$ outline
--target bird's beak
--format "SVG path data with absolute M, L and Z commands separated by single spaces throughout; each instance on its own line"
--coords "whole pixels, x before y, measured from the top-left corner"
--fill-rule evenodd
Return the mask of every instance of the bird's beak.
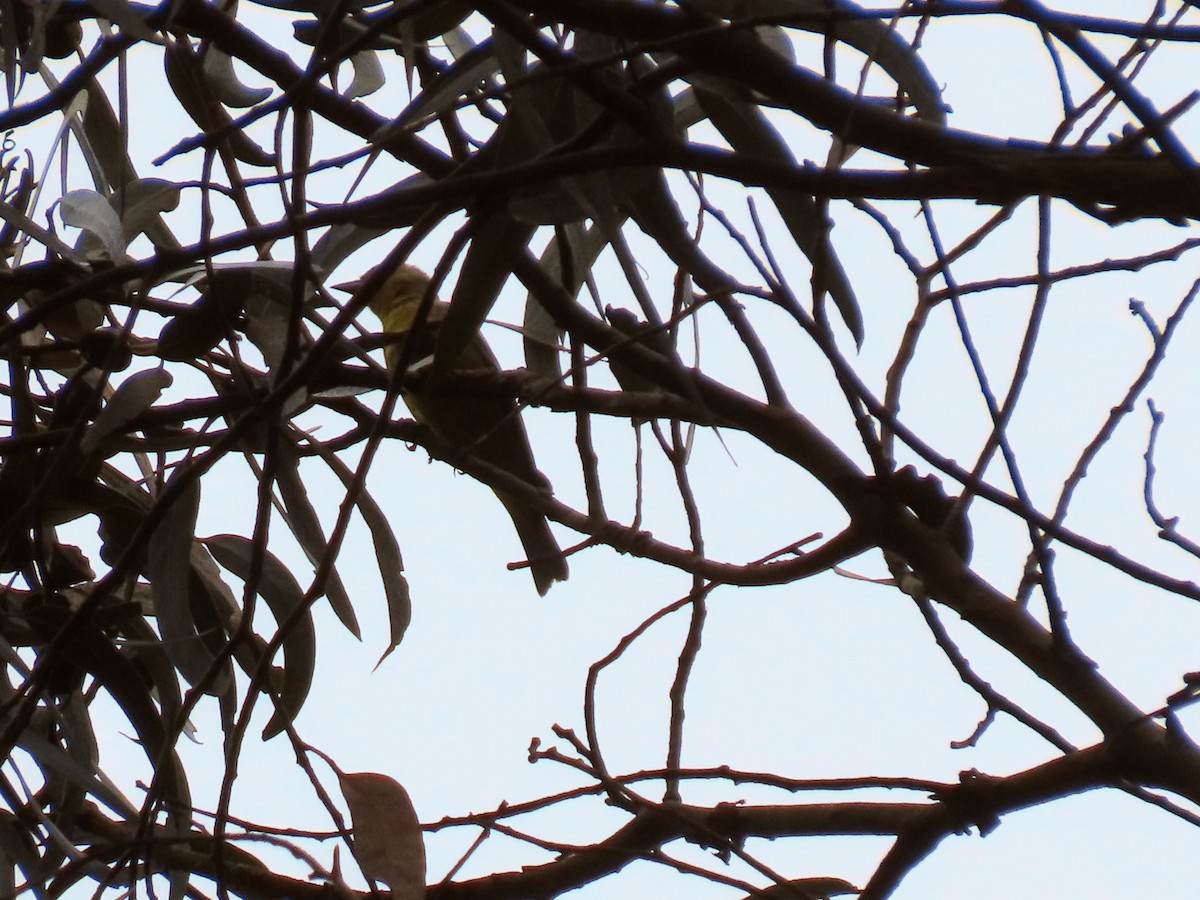
M 352 294 L 358 291 L 363 283 L 362 279 L 356 279 L 356 280 L 334 285 L 330 288 L 334 290 Z

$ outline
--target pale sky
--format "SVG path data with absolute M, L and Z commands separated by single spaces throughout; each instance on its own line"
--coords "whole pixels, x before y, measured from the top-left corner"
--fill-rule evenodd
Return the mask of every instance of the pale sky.
M 531 738 L 554 743 L 553 724 L 583 730 L 582 697 L 587 669 L 652 613 L 687 593 L 690 577 L 601 548 L 573 555 L 570 580 L 538 599 L 526 572 L 504 569 L 521 551 L 504 510 L 486 488 L 394 440 L 380 450 L 367 487 L 389 515 L 404 554 L 414 605 L 413 623 L 400 649 L 372 672 L 387 640 L 386 609 L 366 529 L 356 520 L 338 565 L 364 629 L 360 644 L 318 603 L 318 671 L 298 731 L 349 771 L 382 771 L 404 783 L 425 823 L 532 799 L 583 783 L 565 767 L 525 759 Z M 801 779 L 892 774 L 953 782 L 964 769 L 1003 776 L 1053 758 L 1055 750 L 1002 715 L 973 749 L 949 747 L 970 735 L 985 708 L 937 649 L 912 600 L 893 588 L 829 574 L 787 586 L 718 589 L 711 595 L 704 644 L 688 691 L 685 764 L 773 772 Z M 897 900 L 1187 895 L 1200 835 L 1191 825 L 1116 791 L 1092 793 L 1005 817 L 994 833 L 949 838 L 903 882 Z M 1174 263 L 1064 283 L 1053 288 L 1029 382 L 1009 432 L 1036 505 L 1049 514 L 1062 480 L 1151 352 L 1145 325 L 1128 311 L 1131 297 L 1143 301 L 1160 326 L 1197 276 L 1198 260 L 1187 253 Z M 1061 546 L 1056 569 L 1073 636 L 1111 681 L 1149 711 L 1181 686 L 1180 674 L 1200 668 L 1200 610 L 1189 600 L 1151 590 Z M 834 532 L 844 520 L 809 476 L 739 433 L 699 430 L 689 466 L 714 559 L 754 560 L 813 531 Z M 1007 137 L 1047 138 L 1061 116 L 1046 53 L 1033 27 L 967 16 L 932 23 L 921 54 L 943 88 L 952 126 Z M 652 627 L 601 679 L 599 717 L 604 756 L 614 774 L 656 768 L 665 762 L 668 691 L 688 618 L 678 612 Z M 1150 423 L 1143 396 L 1079 488 L 1067 526 L 1181 578 L 1196 578 L 1196 562 L 1158 540 L 1141 504 L 1142 456 Z M 965 467 L 974 464 L 989 427 L 947 304 L 935 310 L 908 379 L 901 416 L 919 435 Z M 916 299 L 912 280 L 877 225 L 845 204 L 835 204 L 832 241 L 857 290 L 867 328 L 861 354 L 843 331 L 842 350 L 877 394 Z M 1200 331 L 1187 320 L 1149 393 L 1167 417 L 1159 446 L 1157 500 L 1193 536 L 1199 494 L 1191 473 L 1199 409 L 1195 364 Z M 268 825 L 330 828 L 282 736 L 262 745 L 263 701 L 242 758 L 232 810 Z M 828 370 L 794 324 L 749 304 L 795 406 L 868 466 Z M 1146 221 L 1110 230 L 1057 201 L 1053 207 L 1053 269 L 1147 251 L 1192 237 L 1195 230 Z M 1097 740 L 1094 727 L 949 613 L 944 622 L 982 678 L 1081 746 Z M 889 844 L 879 837 L 749 841 L 747 851 L 788 877 L 836 876 L 862 885 Z M 966 314 L 997 394 L 1005 393 L 1034 293 L 1030 287 L 967 296 Z M 979 500 L 972 507 L 976 570 L 1001 591 L 1015 592 L 1028 549 L 1022 523 Z M 953 270 L 960 283 L 1035 270 L 1036 203 L 1031 200 Z M 575 893 L 581 898 L 740 897 L 740 892 L 647 861 Z M 584 503 L 571 417 L 531 409 L 524 414 L 539 463 L 567 503 Z M 205 481 L 198 535 L 250 532 L 255 481 L 233 458 Z M 629 521 L 633 506 L 633 432 L 627 422 L 595 420 L 610 517 Z M 586 842 L 611 833 L 625 819 L 591 799 L 513 823 L 551 841 Z M 213 805 L 222 772 L 221 732 L 213 703 L 195 714 L 199 744 L 180 744 L 198 806 Z M 647 529 L 682 546 L 688 539 L 670 471 L 646 432 Z M 753 391 L 744 352 L 714 314 L 701 317 L 702 365 L 707 373 Z M 1141 89 L 1163 110 L 1191 91 L 1195 60 L 1163 52 L 1138 80 Z M 685 802 L 789 803 L 847 799 L 846 795 L 795 795 L 717 782 L 684 785 Z M 549 861 L 550 855 L 494 834 L 457 876 L 463 878 Z M 144 754 L 117 734 L 101 735 L 107 772 L 137 800 L 133 779 L 146 777 Z M 428 833 L 429 883 L 436 883 L 478 835 L 473 828 Z M 943 239 L 952 246 L 995 211 L 959 202 L 934 205 Z M 880 205 L 924 263 L 933 258 L 916 203 Z M 183 119 L 174 127 L 138 129 L 134 160 L 149 161 L 193 128 Z M 407 102 L 401 58 L 387 56 L 388 86 L 362 102 L 392 114 Z M 327 528 L 341 498 L 339 484 L 318 466 L 304 468 Z M 597 268 L 602 304 L 636 306 L 610 257 Z M 763 883 L 741 863 L 726 867 L 695 847 L 670 845 L 668 853 L 732 877 Z M 635 241 L 647 282 L 666 303 L 673 275 L 658 255 Z M 711 181 L 708 189 L 752 239 L 743 191 Z M 311 570 L 277 522 L 270 544 L 305 584 Z M 334 276 L 353 278 L 393 247 L 398 233 L 367 247 Z M 292 17 L 243 5 L 246 20 L 286 41 Z M 807 263 L 776 229 L 774 246 L 799 289 L 806 286 Z M 519 338 L 490 325 L 484 331 L 506 366 L 521 365 Z M 1075 3 L 1082 12 L 1137 18 L 1151 3 Z M 525 292 L 511 282 L 492 317 L 519 324 Z M 139 161 L 142 176 L 195 178 L 198 154 L 157 170 Z M 827 144 L 796 128 L 793 154 L 823 162 Z M 884 577 L 882 560 L 872 553 L 846 564 L 856 574 Z M 442 229 L 413 258 L 432 269 L 449 229 Z M 320 186 L 329 201 L 359 173 L 352 167 Z M 357 195 L 377 191 L 397 169 L 383 162 Z M 1077 66 L 1068 66 L 1079 99 L 1093 84 Z M 799 42 L 799 62 L 820 66 L 813 42 Z M 749 266 L 731 251 L 719 261 L 749 278 Z M 1196 142 L 1194 114 L 1176 125 L 1184 141 Z M 859 799 L 921 801 L 898 791 Z M 870 168 L 879 161 L 863 151 L 848 166 Z M 1200 720 L 1190 709 L 1181 716 L 1196 738 Z M 269 859 L 302 875 L 294 860 L 272 853 Z M 332 844 L 308 848 L 328 866 Z M 133 96 L 133 114 L 145 116 L 148 97 Z M 765 196 L 755 194 L 757 208 L 773 225 Z M 332 143 L 317 142 L 317 156 L 338 152 Z M 998 465 L 987 476 L 1009 488 Z M 582 539 L 560 527 L 561 544 Z M 178 217 L 181 238 L 195 226 Z

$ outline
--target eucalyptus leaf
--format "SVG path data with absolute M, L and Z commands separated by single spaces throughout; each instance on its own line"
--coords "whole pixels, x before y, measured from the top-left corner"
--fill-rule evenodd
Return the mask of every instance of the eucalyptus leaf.
M 513 270 L 519 257 L 524 254 L 535 229 L 533 225 L 516 221 L 505 212 L 496 211 L 485 218 L 481 216 L 463 263 L 451 298 L 448 312 L 441 324 L 433 363 L 436 376 L 449 372 L 462 351 L 477 334 Z
M 216 100 L 224 105 L 237 108 L 249 108 L 267 99 L 272 93 L 270 88 L 253 88 L 246 85 L 239 79 L 234 69 L 231 57 L 217 46 L 210 46 L 204 56 L 203 63 L 203 71 Z
M 91 453 L 104 438 L 115 432 L 152 407 L 161 395 L 164 389 L 172 384 L 173 376 L 163 368 L 155 368 L 136 373 L 125 379 L 101 411 L 95 422 L 86 432 L 80 442 L 80 448 L 85 453 Z
M 222 694 L 230 684 L 226 665 L 218 666 L 214 656 L 200 636 L 196 615 L 207 599 L 202 590 L 193 591 L 191 555 L 200 497 L 199 482 L 192 482 L 167 512 L 150 538 L 147 557 L 147 572 L 151 585 L 156 617 L 165 647 L 177 669 L 192 686 L 204 685 L 207 693 Z M 209 674 L 215 666 L 217 670 L 211 678 Z
M 92 236 L 94 243 L 82 247 L 86 256 L 95 259 L 104 259 L 114 262 L 124 262 L 126 247 L 125 233 L 119 218 L 105 197 L 94 190 L 78 189 L 66 193 L 61 199 L 60 214 L 64 224 L 82 229 L 86 234 Z
M 387 516 L 366 490 L 360 490 L 356 496 L 356 506 L 370 532 L 389 612 L 389 642 L 376 667 L 399 645 L 412 619 L 412 602 L 407 580 L 403 574 L 404 566 L 400 548 Z M 323 448 L 318 448 L 320 456 L 348 490 L 354 483 L 354 474 L 336 454 Z
M 253 577 L 257 593 L 266 601 L 279 628 L 283 630 L 282 643 L 284 656 L 283 683 L 278 706 L 264 730 L 263 739 L 269 739 L 284 730 L 286 723 L 295 719 L 303 705 L 311 686 L 316 654 L 316 634 L 310 609 L 304 592 L 287 567 L 269 550 L 262 549 L 259 571 L 254 570 L 255 547 L 252 541 L 240 535 L 223 534 L 207 538 L 203 542 L 218 563 L 248 584 Z
M 277 475 L 277 482 L 290 529 L 311 563 L 316 567 L 330 550 L 318 517 L 299 472 L 299 458 L 293 445 L 285 444 L 281 446 Z M 335 614 L 351 634 L 361 640 L 361 631 L 352 603 L 336 567 L 331 565 L 325 589 L 325 593 Z

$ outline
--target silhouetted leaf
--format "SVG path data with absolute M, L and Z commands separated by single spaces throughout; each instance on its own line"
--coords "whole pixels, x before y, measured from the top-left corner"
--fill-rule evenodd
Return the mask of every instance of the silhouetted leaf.
M 93 796 L 123 818 L 136 818 L 138 809 L 105 778 L 101 778 L 94 766 L 89 766 L 73 758 L 62 746 L 47 739 L 35 729 L 27 727 L 18 738 L 17 744 L 34 758 L 40 768 L 53 771 Z
M 40 900 L 45 896 L 40 884 L 43 877 L 38 852 L 28 829 L 8 810 L 0 809 L 0 889 L 6 897 L 16 896 L 16 884 L 13 874 L 14 867 L 19 868 L 26 880 L 34 889 L 35 895 Z
M 356 506 L 370 531 L 389 612 L 389 643 L 376 665 L 382 662 L 399 644 L 411 622 L 412 606 L 408 583 L 403 574 L 404 567 L 401 551 L 386 515 L 365 489 L 356 496 Z M 319 454 L 348 489 L 353 483 L 353 474 L 335 453 L 326 451 L 322 448 Z
M 305 593 L 285 565 L 267 549 L 262 551 L 261 569 L 255 582 L 258 594 L 265 599 L 280 629 L 287 627 L 282 640 L 284 657 L 283 680 L 278 707 L 263 731 L 264 741 L 283 731 L 288 720 L 294 720 L 308 695 L 315 666 L 316 636 L 310 608 L 305 601 Z M 220 564 L 248 584 L 253 576 L 254 543 L 241 535 L 225 534 L 206 538 L 203 542 Z
M 233 126 L 228 112 L 213 99 L 212 93 L 203 77 L 202 68 L 194 50 L 186 42 L 176 40 L 166 43 L 164 54 L 165 71 L 168 81 L 180 104 L 204 132 L 221 131 L 232 153 L 241 161 L 253 166 L 269 167 L 274 164 L 273 157 L 267 153 L 241 130 Z
M 328 551 L 328 545 L 316 511 L 309 499 L 307 490 L 300 476 L 298 456 L 290 446 L 284 445 L 280 450 L 280 458 L 277 470 L 277 482 L 280 494 L 285 506 L 289 527 L 311 563 L 316 567 Z M 352 603 L 335 566 L 331 566 L 325 588 L 325 594 L 339 619 L 351 634 L 361 640 L 361 631 Z
M 164 369 L 156 368 L 136 373 L 125 380 L 117 389 L 80 441 L 80 448 L 85 453 L 91 453 L 101 440 L 115 432 L 150 408 L 173 381 L 172 375 Z
M 535 230 L 532 225 L 515 221 L 506 213 L 495 211 L 480 221 L 466 255 L 450 301 L 450 308 L 440 327 L 433 367 L 435 377 L 442 376 L 451 370 L 462 351 L 478 332 L 510 275 L 519 256 L 523 254 Z
M 822 208 L 812 197 L 796 190 L 767 188 L 767 192 L 796 243 L 813 264 L 814 283 L 823 293 L 827 291 L 859 347 L 864 339 L 864 324 L 857 298 L 828 237 L 831 226 L 823 215 Z M 704 112 L 734 149 L 751 155 L 795 163 L 786 142 L 757 106 L 730 95 L 725 82 L 718 79 L 706 79 L 694 85 L 695 96 Z
M 140 40 L 153 41 L 157 35 L 146 25 L 139 10 L 135 9 L 127 0 L 93 0 L 92 5 L 103 16 L 118 26 L 125 33 Z
M 239 79 L 234 69 L 231 57 L 217 46 L 210 46 L 203 57 L 203 72 L 215 99 L 223 105 L 239 108 L 249 108 L 268 98 L 273 91 L 269 88 L 253 88 L 246 85 Z
M 418 900 L 425 896 L 425 852 L 420 824 L 406 790 L 392 777 L 374 773 L 339 773 L 340 785 L 352 818 L 354 835 L 354 854 L 364 874 L 372 880 L 386 884 L 392 891 L 393 900 Z
M 57 640 L 60 646 L 58 659 L 51 661 L 54 666 L 61 660 L 66 660 L 94 677 L 122 710 L 135 730 L 152 765 L 156 767 L 164 764 L 163 780 L 171 799 L 186 800 L 186 782 L 173 752 L 167 744 L 167 733 L 147 687 L 131 664 L 113 645 L 106 635 L 92 622 L 79 620 L 69 609 L 48 605 L 43 605 L 27 613 L 31 626 L 41 635 L 47 646 Z
M 198 633 L 197 615 L 199 607 L 193 608 L 193 603 L 204 604 L 208 600 L 203 591 L 192 591 L 193 577 L 191 559 L 194 532 L 200 497 L 199 483 L 194 481 L 187 486 L 150 537 L 147 559 L 147 574 L 151 583 L 156 617 L 165 647 L 176 667 L 193 687 L 205 683 L 207 693 L 219 694 L 225 691 L 229 683 L 225 665 L 221 666 L 212 679 L 206 677 L 217 661 Z
M 556 228 L 556 237 L 549 242 L 541 258 L 542 265 L 572 298 L 576 297 L 600 254 L 608 244 L 604 229 L 597 224 L 585 229 L 578 223 L 569 223 Z M 526 368 L 539 375 L 557 379 L 561 374 L 559 345 L 561 332 L 553 318 L 532 293 L 527 294 L 522 332 Z
M 67 193 L 62 198 L 60 212 L 63 222 L 67 225 L 80 228 L 94 240 L 91 244 L 85 239 L 80 248 L 89 259 L 105 259 L 115 262 L 124 262 L 126 243 L 121 221 L 104 196 L 93 190 L 79 189 Z

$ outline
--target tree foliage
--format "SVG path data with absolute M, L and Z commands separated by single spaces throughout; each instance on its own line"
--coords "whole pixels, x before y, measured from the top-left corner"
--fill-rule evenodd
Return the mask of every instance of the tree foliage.
M 299 898 L 354 891 L 317 841 L 350 839 L 338 807 L 349 803 L 362 871 L 414 897 L 424 854 L 404 789 L 380 775 L 338 771 L 343 798 L 328 797 L 312 764 L 321 725 L 303 719 L 323 639 L 313 611 L 328 609 L 356 637 L 363 603 L 343 583 L 347 529 L 365 522 L 384 590 L 391 639 L 367 634 L 372 653 L 420 640 L 401 545 L 365 480 L 382 442 L 396 438 L 542 511 L 583 557 L 610 549 L 686 575 L 691 589 L 653 612 L 589 671 L 580 727 L 531 746 L 529 758 L 573 769 L 580 787 L 440 824 L 521 838 L 553 861 L 436 884 L 430 897 L 550 897 L 605 879 L 641 859 L 730 885 L 730 896 L 884 898 L 951 834 L 995 829 L 1009 812 L 1113 787 L 1199 825 L 1200 754 L 1176 715 L 1193 700 L 1196 674 L 1176 671 L 1177 691 L 1148 706 L 1121 689 L 1067 625 L 1079 588 L 1055 569 L 1061 553 L 1175 604 L 1200 599 L 1175 558 L 1147 552 L 1145 538 L 1166 540 L 1187 560 L 1200 554 L 1155 478 L 1154 451 L 1165 418 L 1153 405 L 1149 435 L 1136 418 L 1196 290 L 1129 302 L 1144 358 L 1083 442 L 1064 450 L 1049 422 L 1043 447 L 1013 439 L 1055 297 L 1078 286 L 1110 297 L 1142 273 L 1188 266 L 1194 245 L 1172 229 L 1200 216 L 1200 184 L 1183 127 L 1195 95 L 1155 96 L 1137 80 L 1163 53 L 1183 54 L 1198 40 L 1184 4 L 1159 4 L 1146 22 L 1075 16 L 1030 0 L 862 8 L 846 0 L 410 0 L 178 0 L 151 6 L 120 0 L 1 0 L 5 88 L 0 290 L 5 433 L 0 438 L 0 632 L 4 653 L 0 835 L 4 895 L 87 889 Z M 837 782 L 800 772 L 687 767 L 685 712 L 711 600 L 722 591 L 842 578 L 875 565 L 884 587 L 920 612 L 942 656 L 987 709 L 965 747 L 1004 717 L 1043 741 L 1039 763 L 997 776 L 966 770 L 956 782 L 876 773 Z M 980 42 L 998 20 L 1038 32 L 1060 116 L 1043 134 L 998 136 L 958 125 L 921 40 L 963 20 Z M 540 458 L 574 459 L 575 483 L 548 495 L 404 417 L 399 394 L 436 381 L 550 412 L 571 426 L 535 441 Z M 661 618 L 689 621 L 674 658 L 664 755 L 632 774 L 613 771 L 600 747 L 595 688 L 605 669 Z M 386 372 L 364 294 L 334 292 L 370 256 L 387 268 L 422 258 L 448 307 L 431 363 Z M 691 457 L 701 434 L 764 447 L 783 480 L 804 475 L 801 495 L 781 492 L 757 552 L 728 556 L 707 530 L 740 514 L 705 501 L 708 472 Z M 289 742 L 331 817 L 324 835 L 279 832 L 238 819 L 229 791 L 240 756 L 260 741 Z M 1144 505 L 1128 546 L 1070 516 L 1073 496 L 1108 445 L 1138 426 L 1145 441 Z M 834 834 L 893 838 L 868 879 L 766 866 L 752 841 Z M 1041 718 L 977 672 L 947 618 L 1058 692 L 1089 727 Z M 228 772 L 216 808 L 200 813 L 179 749 L 196 709 L 217 708 Z M 500 302 L 520 293 L 523 357 L 501 373 L 456 371 L 453 364 Z M 521 818 L 583 797 L 622 812 L 621 824 L 587 847 L 526 834 Z M 1067 219 L 1147 248 L 1061 267 L 1052 259 L 1052 224 Z M 258 487 L 248 533 L 203 534 L 201 510 L 223 504 L 222 471 L 242 465 Z M 140 785 L 109 779 L 97 735 L 116 730 L 113 703 L 139 742 L 153 777 Z M 1003 318 L 1019 340 L 998 364 L 969 320 L 983 303 L 1014 289 L 1028 299 Z M 934 420 L 918 414 L 931 382 L 918 372 L 937 356 L 964 361 Z M 1012 225 L 1037 246 L 996 275 L 974 265 Z M 313 879 L 258 858 L 262 841 L 287 846 L 314 868 Z M 628 465 L 606 437 L 613 422 L 635 425 L 637 466 Z M 1067 461 L 1051 487 L 1026 481 L 1047 446 Z M 685 841 L 712 852 L 704 865 L 673 860 L 664 848 Z M 873 262 L 842 236 L 867 234 L 891 256 Z M 1002 533 L 1020 546 L 1001 570 L 990 546 Z M 783 792 L 777 802 L 739 802 L 746 785 Z M 342 486 L 340 497 L 310 489 L 317 470 Z M 261 735 L 249 729 L 256 703 L 272 710 Z M 671 512 L 641 499 L 673 490 Z M 634 484 L 633 512 L 611 500 Z

